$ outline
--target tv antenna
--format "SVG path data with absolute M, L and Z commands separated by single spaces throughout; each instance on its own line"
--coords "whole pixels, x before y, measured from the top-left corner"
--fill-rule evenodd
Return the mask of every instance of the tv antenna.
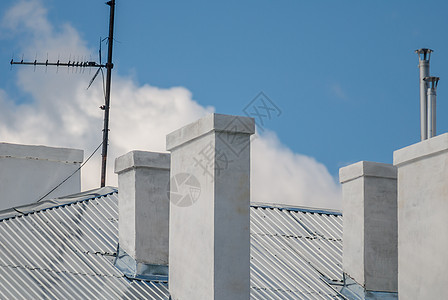
M 107 72 L 106 76 L 105 99 L 105 104 L 100 107 L 104 112 L 103 138 L 102 147 L 102 156 L 101 179 L 101 187 L 105 187 L 108 143 L 109 123 L 110 96 L 111 84 L 111 78 L 113 66 L 112 60 L 113 44 L 114 17 L 115 11 L 115 0 L 111 0 L 105 3 L 110 6 L 109 33 L 107 40 L 108 40 L 108 49 L 107 62 L 105 65 L 101 63 L 101 53 L 100 56 L 100 62 L 99 64 L 93 61 L 76 61 L 60 62 L 59 60 L 56 62 L 49 62 L 48 59 L 44 62 L 37 62 L 37 59 L 31 62 L 19 61 L 10 60 L 10 64 L 41 66 L 48 66 L 86 68 L 96 67 L 99 68 L 90 82 L 89 87 L 92 83 L 102 68 L 106 68 Z

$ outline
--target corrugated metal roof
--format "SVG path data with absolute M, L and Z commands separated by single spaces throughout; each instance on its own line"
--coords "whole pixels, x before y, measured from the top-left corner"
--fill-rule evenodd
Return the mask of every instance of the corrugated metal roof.
M 118 242 L 118 202 L 116 189 L 102 190 L 105 195 L 86 193 L 75 198 L 55 199 L 52 205 L 38 204 L 41 210 L 33 209 L 31 205 L 16 210 L 27 214 L 16 213 L 0 222 L 0 298 L 5 299 L 158 299 L 168 299 L 169 295 L 166 283 L 151 282 L 128 280 L 113 264 Z
M 0 274 L 0 298 L 13 299 L 19 298 L 44 299 L 169 299 L 169 294 L 166 282 L 151 282 L 127 279 L 113 264 L 118 244 L 118 201 L 116 189 L 108 188 L 80 194 L 75 197 L 53 200 L 46 203 L 40 203 L 37 207 L 29 206 L 0 213 Z M 328 299 L 341 298 L 338 292 L 330 286 L 327 282 L 342 282 L 342 217 L 340 213 L 336 213 L 299 209 L 288 209 L 255 204 L 251 209 L 251 299 Z
M 342 218 L 340 214 L 330 214 L 316 213 L 298 209 L 293 210 L 274 208 L 252 206 L 251 213 L 251 283 L 252 289 L 251 296 L 255 299 L 309 299 L 334 299 L 340 295 L 321 278 L 342 283 Z

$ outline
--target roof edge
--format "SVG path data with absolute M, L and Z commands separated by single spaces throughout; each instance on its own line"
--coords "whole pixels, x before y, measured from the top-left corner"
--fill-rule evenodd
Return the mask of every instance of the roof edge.
M 83 192 L 61 197 L 28 204 L 14 207 L 3 210 L 0 211 L 0 222 L 9 219 L 49 209 L 68 205 L 79 202 L 90 200 L 108 195 L 119 192 L 117 188 L 108 186 L 102 188 L 94 189 Z
M 258 202 L 251 202 L 250 206 L 252 207 L 263 208 L 275 208 L 280 210 L 297 211 L 309 213 L 325 214 L 329 215 L 333 215 L 342 216 L 342 211 L 340 210 L 325 209 L 319 208 L 313 208 L 301 206 L 295 206 L 279 204 L 266 203 Z

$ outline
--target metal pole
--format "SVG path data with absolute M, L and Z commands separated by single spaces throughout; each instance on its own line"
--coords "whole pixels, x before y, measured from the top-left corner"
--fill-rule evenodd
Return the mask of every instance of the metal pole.
M 428 109 L 428 138 L 433 138 L 436 134 L 436 130 L 435 121 L 436 117 L 435 113 L 436 103 L 436 93 L 434 89 L 433 88 L 429 88 L 427 89 Z
M 436 136 L 436 91 L 437 85 L 439 78 L 437 77 L 427 77 L 423 79 L 427 82 L 428 86 L 427 92 L 428 106 L 428 138 L 432 138 L 432 137 Z
M 108 37 L 108 56 L 106 66 L 107 71 L 106 80 L 105 104 L 104 107 L 104 124 L 103 133 L 102 156 L 101 183 L 101 187 L 105 187 L 106 177 L 107 153 L 108 144 L 109 122 L 110 97 L 111 81 L 111 74 L 113 67 L 112 59 L 113 41 L 114 17 L 115 4 L 115 0 L 112 0 L 105 3 L 110 6 L 109 36 Z
M 427 106 L 428 106 L 427 101 L 427 84 L 424 78 L 429 76 L 429 64 L 430 54 L 434 50 L 422 48 L 415 51 L 419 57 L 420 81 L 420 108 L 421 130 L 421 139 L 422 141 L 428 138 L 428 130 L 427 126 L 428 122 L 427 115 L 428 115 Z

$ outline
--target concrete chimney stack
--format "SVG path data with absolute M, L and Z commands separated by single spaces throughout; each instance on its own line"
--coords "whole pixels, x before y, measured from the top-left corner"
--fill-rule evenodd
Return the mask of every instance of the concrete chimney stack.
M 247 300 L 250 296 L 250 234 L 249 230 L 250 188 L 250 137 L 254 132 L 255 124 L 252 118 L 215 114 L 211 114 L 168 135 L 167 140 L 167 149 L 171 151 L 170 218 L 169 289 L 172 300 L 198 299 L 217 300 Z
M 362 161 L 340 169 L 340 181 L 342 185 L 344 222 L 343 227 L 343 272 L 364 288 L 364 293 L 379 292 L 396 293 L 398 273 L 397 252 L 397 170 L 393 165 Z
M 170 154 L 139 151 L 132 151 L 116 159 L 115 164 L 115 171 L 118 175 L 119 196 L 119 252 L 115 265 L 127 276 L 133 278 L 166 279 L 168 274 L 169 210 L 169 201 L 167 190 L 169 186 L 170 168 Z
M 448 287 L 446 277 L 446 268 L 448 264 L 448 232 L 448 134 L 446 133 L 393 152 L 394 154 L 394 165 L 398 167 L 398 228 L 399 232 L 398 241 L 398 287 L 400 299 L 445 299 L 448 294 Z
M 58 148 L 42 146 L 36 146 L 0 143 L 0 189 L 1 193 L 0 204 L 0 210 L 6 209 L 32 203 L 43 200 L 78 193 L 81 191 L 81 180 L 80 171 L 76 172 L 83 160 L 83 151 L 76 149 Z

